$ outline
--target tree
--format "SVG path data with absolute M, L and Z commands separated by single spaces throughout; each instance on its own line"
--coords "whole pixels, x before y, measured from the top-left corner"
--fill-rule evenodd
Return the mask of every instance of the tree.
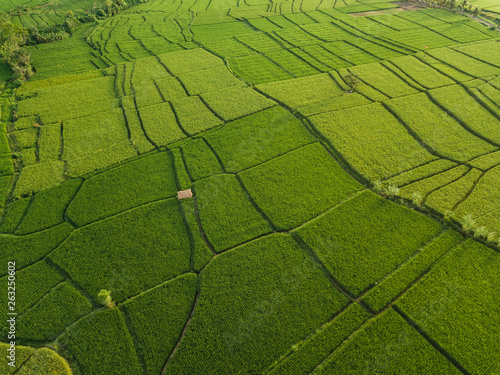
M 111 308 L 115 307 L 115 304 L 111 296 L 111 291 L 102 289 L 98 294 L 98 301 L 102 304 L 109 308 Z
M 345 74 L 344 79 L 346 83 L 346 84 L 352 89 L 346 92 L 351 93 L 355 91 L 360 82 L 358 76 L 352 73 L 350 73 L 346 75 Z

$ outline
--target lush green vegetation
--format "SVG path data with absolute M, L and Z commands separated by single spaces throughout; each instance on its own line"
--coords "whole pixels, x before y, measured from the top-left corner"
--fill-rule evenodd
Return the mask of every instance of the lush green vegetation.
M 241 180 L 257 204 L 279 230 L 288 230 L 296 227 L 312 219 L 361 190 L 362 186 L 351 178 L 331 157 L 318 142 L 293 151 L 270 161 L 240 173 Z
M 347 299 L 334 288 L 319 268 L 289 235 L 274 234 L 224 253 L 208 265 L 204 272 L 198 305 L 187 333 L 167 370 L 167 374 L 215 372 L 232 375 L 245 367 L 247 372 L 260 372 L 276 360 L 289 347 L 324 323 L 347 303 Z
M 439 266 L 430 271 L 429 275 L 407 293 L 397 305 L 400 309 L 425 330 L 430 337 L 435 340 L 469 372 L 476 373 L 497 371 L 499 366 L 498 353 L 492 350 L 494 344 L 492 340 L 498 333 L 498 305 L 490 303 L 495 298 L 498 279 L 498 253 L 479 244 L 469 240 L 449 254 Z M 464 350 L 463 343 L 456 335 L 449 335 L 449 330 L 452 325 L 455 332 L 460 335 L 469 335 L 468 347 L 481 348 L 491 360 L 485 361 L 474 355 L 474 351 Z M 482 292 L 477 296 L 477 289 L 480 285 Z M 436 301 L 434 306 L 430 307 L 431 301 Z M 431 296 L 440 296 L 434 300 Z M 485 315 L 482 311 L 489 311 Z M 464 315 L 469 318 L 463 320 Z
M 297 233 L 306 244 L 315 252 L 326 268 L 347 291 L 356 297 L 410 258 L 435 236 L 441 232 L 442 228 L 438 224 L 419 214 L 381 198 L 370 192 L 365 192 L 329 211 L 323 216 L 298 229 Z
M 500 34 L 472 20 L 464 6 L 453 11 L 429 7 L 403 11 L 400 4 L 379 0 L 228 1 L 150 1 L 9 0 L 0 5 L 0 54 L 7 65 L 0 62 L 0 263 L 16 262 L 17 362 L 13 369 L 0 360 L 0 374 L 109 374 L 190 374 L 494 373 L 498 372 L 498 260 L 500 224 L 500 105 Z M 7 351 L 9 323 L 0 320 L 0 350 Z M 4 291 L 12 276 L 6 266 L 0 270 L 0 282 Z M 0 294 L 0 314 L 7 314 L 9 296 Z

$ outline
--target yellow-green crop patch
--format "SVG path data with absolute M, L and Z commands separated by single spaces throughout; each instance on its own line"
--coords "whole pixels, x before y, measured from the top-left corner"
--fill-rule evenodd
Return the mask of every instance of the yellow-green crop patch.
M 419 166 L 435 159 L 435 157 L 410 136 L 402 124 L 378 102 L 370 105 L 329 112 L 311 117 L 311 121 L 313 125 L 343 157 L 350 166 L 354 168 L 367 178 L 371 180 L 383 179 Z
M 341 285 L 353 296 L 358 296 L 410 258 L 423 246 L 443 230 L 441 226 L 435 222 L 420 214 L 416 214 L 411 210 L 382 199 L 370 192 L 365 192 L 340 205 L 317 219 L 298 229 L 297 233 L 310 248 L 315 252 L 326 268 Z
M 50 255 L 50 259 L 65 271 L 92 296 L 96 296 L 103 287 L 108 286 L 114 291 L 113 300 L 121 301 L 189 270 L 190 246 L 184 223 L 175 200 L 170 199 L 145 205 L 75 230 L 69 238 Z M 141 263 L 134 261 L 136 249 L 141 249 Z
M 315 140 L 298 119 L 280 107 L 277 106 L 229 123 L 221 129 L 206 135 L 205 138 L 215 151 L 228 172 L 239 172 L 312 142 Z
M 331 157 L 325 149 L 318 143 L 313 143 L 240 173 L 241 179 L 255 201 L 278 229 L 287 230 L 294 228 L 314 218 L 360 190 L 362 186 L 351 178 Z
M 272 232 L 271 226 L 254 206 L 234 175 L 220 174 L 195 182 L 194 187 L 201 224 L 208 239 L 218 253 L 263 235 Z M 220 228 L 225 228 L 221 232 Z
M 0 374 L 34 375 L 371 374 L 481 374 L 498 373 L 498 259 L 500 224 L 500 33 L 477 22 L 466 6 L 458 11 L 383 0 L 281 0 L 277 2 L 224 0 L 129 0 L 124 10 L 120 0 L 10 0 L 1 4 L 0 49 L 14 71 L 0 62 L 0 259 L 0 315 L 14 310 L 17 324 L 0 319 L 0 351 L 11 353 L 10 333 L 16 329 L 16 364 L 0 360 Z M 23 37 L 2 41 L 10 22 L 23 27 Z M 31 58 L 35 75 L 22 85 L 19 78 Z M 17 50 L 16 41 L 25 38 L 31 45 L 25 49 Z
M 498 282 L 498 263 L 500 259 L 498 253 L 470 240 L 458 247 L 451 253 L 418 284 L 414 287 L 397 303 L 397 307 L 420 327 L 442 348 L 451 356 L 456 359 L 467 372 L 474 373 L 497 371 L 499 367 L 498 352 L 493 349 L 496 344 L 494 339 L 498 334 L 498 305 L 493 302 L 498 294 L 497 286 Z M 485 353 L 490 360 L 484 361 L 467 348 L 475 347 Z M 469 337 L 468 341 L 463 341 L 457 337 Z M 477 295 L 477 288 L 481 288 L 481 295 Z M 458 334 L 449 335 L 450 329 Z
M 167 374 L 217 372 L 224 374 L 233 374 L 243 368 L 259 373 L 280 357 L 282 352 L 326 321 L 347 304 L 347 299 L 331 285 L 318 266 L 312 262 L 305 251 L 288 235 L 274 234 L 237 248 L 219 256 L 204 270 L 198 305 L 187 333 L 167 369 Z M 285 276 L 288 282 L 281 282 Z M 214 350 L 219 354 L 213 357 Z M 312 305 L 315 309 L 305 308 Z M 212 343 L 207 347 L 206 342 Z

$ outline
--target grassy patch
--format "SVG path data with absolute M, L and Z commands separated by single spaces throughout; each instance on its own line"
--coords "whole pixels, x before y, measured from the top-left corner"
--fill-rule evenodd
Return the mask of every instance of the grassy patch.
M 314 141 L 314 139 L 298 119 L 280 107 L 277 106 L 232 122 L 215 132 L 206 135 L 205 138 L 218 154 L 226 170 L 230 172 L 238 172 L 278 156 L 299 147 Z
M 138 294 L 142 291 L 189 270 L 190 247 L 184 224 L 175 199 L 149 204 L 76 230 L 49 258 L 68 272 L 72 278 L 92 296 L 96 297 L 101 289 L 107 289 L 112 291 L 113 300 L 120 302 L 126 298 Z M 140 261 L 136 258 L 140 253 Z
M 199 212 L 201 223 L 207 237 L 217 252 L 220 252 L 254 238 L 272 231 L 269 225 L 253 206 L 246 194 L 242 189 L 235 176 L 231 175 L 217 175 L 199 181 L 194 184 L 195 194 L 197 198 Z
M 86 180 L 68 208 L 67 214 L 70 219 L 80 226 L 93 222 L 147 203 L 175 196 L 177 190 L 171 157 L 166 153 L 159 153 L 154 155 L 142 158 Z
M 244 367 L 247 371 L 260 373 L 293 344 L 302 339 L 347 304 L 347 300 L 328 281 L 319 268 L 293 240 L 290 236 L 275 234 L 223 254 L 208 265 L 203 274 L 198 305 L 188 331 L 167 369 L 167 374 L 190 373 L 206 373 L 235 374 Z M 205 342 L 211 342 L 210 348 Z
M 241 173 L 241 179 L 257 204 L 268 216 L 278 229 L 291 229 L 315 217 L 334 205 L 342 201 L 363 187 L 343 170 L 319 143 L 306 146 Z
M 160 373 L 164 365 L 165 360 L 175 345 L 189 316 L 195 298 L 197 278 L 195 274 L 186 274 L 176 279 L 162 284 L 120 305 L 130 329 L 136 336 L 136 347 L 139 357 L 143 359 L 145 365 L 144 374 L 156 375 Z M 165 318 L 158 322 L 158 316 Z
M 365 177 L 372 180 L 382 179 L 413 168 L 430 161 L 435 158 L 416 141 L 397 120 L 378 102 L 370 105 L 325 113 L 311 117 L 312 123 L 344 158 L 354 168 Z

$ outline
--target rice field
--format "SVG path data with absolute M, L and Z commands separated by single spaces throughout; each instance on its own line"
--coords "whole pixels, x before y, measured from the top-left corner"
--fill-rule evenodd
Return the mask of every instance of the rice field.
M 120 14 L 79 25 L 71 36 L 59 41 L 28 46 L 37 75 L 23 85 L 13 85 L 9 68 L 0 63 L 0 262 L 4 265 L 0 270 L 0 348 L 6 352 L 15 345 L 15 360 L 0 359 L 0 374 L 122 375 L 261 374 L 494 374 L 500 372 L 498 286 L 500 237 L 500 34 L 460 14 L 432 8 L 405 10 L 397 3 L 378 0 L 310 0 L 277 2 L 221 0 L 132 1 Z M 16 25 L 41 29 L 62 23 L 68 11 L 83 17 L 94 3 L 84 0 L 7 0 L 0 7 Z M 15 275 L 15 294 L 6 292 Z M 493 11 L 496 5 L 483 1 L 482 6 Z M 15 329 L 7 319 L 15 311 Z

